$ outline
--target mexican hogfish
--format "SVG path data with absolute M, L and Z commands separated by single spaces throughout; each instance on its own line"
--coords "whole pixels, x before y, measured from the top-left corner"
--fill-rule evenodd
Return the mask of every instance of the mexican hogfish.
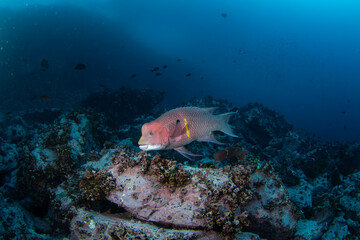
M 138 143 L 140 148 L 141 149 L 146 151 L 155 150 L 163 150 L 174 149 L 185 157 L 190 158 L 187 156 L 202 156 L 189 152 L 184 146 L 194 141 L 200 141 L 211 142 L 221 144 L 214 136 L 213 131 L 220 131 L 233 137 L 237 137 L 233 132 L 228 123 L 230 116 L 236 112 L 231 112 L 218 115 L 213 115 L 215 108 L 182 107 L 174 109 L 165 113 L 155 120 L 151 122 L 147 123 L 142 126 L 142 135 Z

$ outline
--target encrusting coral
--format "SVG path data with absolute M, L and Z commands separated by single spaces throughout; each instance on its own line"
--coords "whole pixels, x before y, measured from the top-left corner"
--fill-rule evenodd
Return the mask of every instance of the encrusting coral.
M 105 198 L 109 193 L 115 189 L 115 180 L 111 175 L 107 173 L 105 169 L 98 170 L 92 169 L 88 169 L 84 174 L 79 184 L 80 189 L 84 198 L 90 201 L 100 200 L 105 199 Z
M 270 239 L 347 239 L 359 235 L 358 183 L 360 178 L 357 162 L 360 144 L 356 142 L 345 144 L 323 142 L 309 134 L 293 129 L 282 116 L 260 104 L 251 104 L 241 109 L 233 107 L 225 101 L 205 97 L 181 105 L 205 107 L 220 106 L 222 111 L 239 112 L 229 120 L 239 138 L 235 140 L 217 135 L 219 142 L 233 142 L 228 147 L 211 144 L 193 143 L 189 145 L 189 150 L 205 155 L 195 161 L 187 161 L 178 154 L 168 151 L 150 153 L 142 152 L 135 148 L 142 123 L 150 121 L 165 110 L 160 108 L 146 110 L 150 115 L 136 108 L 132 101 L 116 102 L 116 109 L 122 109 L 125 103 L 134 119 L 126 119 L 130 124 L 107 123 L 117 114 L 112 105 L 101 113 L 89 109 L 62 114 L 60 110 L 48 110 L 51 116 L 44 122 L 38 111 L 27 114 L 8 114 L 7 125 L 0 125 L 0 157 L 4 163 L 0 180 L 2 195 L 0 202 L 3 210 L 0 219 L 0 235 L 6 238 L 49 239 L 69 238 L 74 239 L 180 239 Z M 106 92 L 108 100 L 113 102 L 112 92 Z M 117 119 L 128 117 L 126 110 Z
M 250 227 L 253 223 L 262 221 L 267 223 L 269 228 L 280 236 L 290 236 L 296 228 L 296 217 L 283 189 L 281 182 L 268 187 L 271 191 L 257 190 L 258 182 L 276 182 L 276 176 L 263 173 L 255 162 L 223 169 L 203 168 L 181 167 L 177 174 L 186 180 L 180 184 L 172 181 L 168 182 L 164 180 L 170 178 L 176 166 L 175 162 L 155 156 L 151 162 L 149 157 L 144 153 L 126 152 L 126 161 L 123 156 L 125 152 L 121 151 L 110 158 L 114 160 L 108 169 L 116 181 L 116 189 L 107 196 L 109 200 L 122 207 L 139 219 L 169 226 L 192 228 L 202 228 L 220 231 L 224 234 L 234 234 L 244 228 Z M 257 215 L 259 210 L 267 211 L 266 218 L 259 220 L 266 216 Z M 273 204 L 272 208 L 277 211 L 267 210 L 270 202 Z M 276 203 L 276 199 L 285 199 L 279 203 Z M 256 198 L 261 195 L 261 201 Z M 132 160 L 130 165 L 128 160 Z M 278 190 L 279 195 L 275 194 Z

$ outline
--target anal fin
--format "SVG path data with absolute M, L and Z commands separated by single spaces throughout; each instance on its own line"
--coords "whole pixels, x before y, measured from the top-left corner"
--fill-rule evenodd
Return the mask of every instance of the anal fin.
M 225 145 L 225 144 L 218 141 L 215 137 L 213 133 L 211 132 L 210 134 L 199 139 L 197 139 L 197 141 L 204 142 L 210 142 L 221 145 Z

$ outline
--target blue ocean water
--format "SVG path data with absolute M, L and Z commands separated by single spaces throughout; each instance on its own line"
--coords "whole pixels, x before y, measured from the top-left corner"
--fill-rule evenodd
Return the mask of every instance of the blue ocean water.
M 360 124 L 360 2 L 353 0 L 292 0 L 221 0 L 0 0 L 0 239 L 283 239 L 360 239 Z M 218 107 L 218 109 L 178 108 L 159 120 L 160 116 L 174 107 Z
M 100 82 L 112 88 L 122 86 L 152 88 L 166 91 L 168 103 L 184 102 L 195 96 L 201 97 L 209 95 L 227 99 L 238 107 L 251 102 L 259 102 L 285 115 L 286 119 L 297 128 L 303 128 L 327 140 L 357 140 L 360 132 L 359 120 L 360 60 L 360 4 L 356 1 L 243 1 L 139 1 L 39 1 L 4 1 L 0 2 L 0 69 L 2 102 L 14 97 L 21 102 L 29 95 L 43 94 L 62 97 L 68 92 L 92 92 Z M 48 59 L 51 67 L 45 76 L 33 76 L 42 58 Z M 160 76 L 154 75 L 149 69 L 165 65 L 169 66 Z M 71 71 L 76 63 L 85 63 L 88 71 L 78 72 Z M 137 78 L 128 78 L 135 73 Z

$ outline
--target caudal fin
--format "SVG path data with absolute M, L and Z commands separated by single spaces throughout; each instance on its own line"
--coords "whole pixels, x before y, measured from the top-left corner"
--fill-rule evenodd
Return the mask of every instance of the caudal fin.
M 226 113 L 218 115 L 220 119 L 219 124 L 219 128 L 218 130 L 230 136 L 235 137 L 239 137 L 233 133 L 233 131 L 228 123 L 229 120 L 231 115 L 238 113 L 236 112 L 229 112 L 227 113 Z

